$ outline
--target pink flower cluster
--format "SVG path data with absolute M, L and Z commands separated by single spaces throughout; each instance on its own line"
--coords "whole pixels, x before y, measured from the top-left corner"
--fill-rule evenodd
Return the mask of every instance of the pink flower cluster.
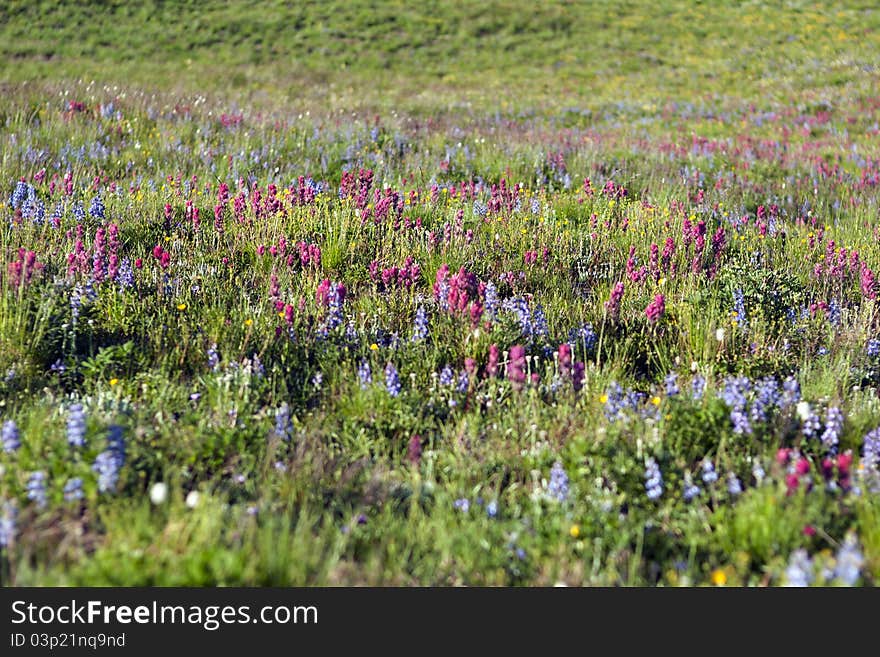
M 406 258 L 401 267 L 393 266 L 380 269 L 379 263 L 375 260 L 370 263 L 369 270 L 370 279 L 375 283 L 380 291 L 388 291 L 395 288 L 410 289 L 416 285 L 421 275 L 421 267 L 411 256 Z
M 649 305 L 645 308 L 645 313 L 648 319 L 649 323 L 656 323 L 662 318 L 665 312 L 665 297 L 661 294 L 657 294 Z
M 12 288 L 26 285 L 31 282 L 33 276 L 43 270 L 44 265 L 37 261 L 37 256 L 35 252 L 22 247 L 18 249 L 18 259 L 7 264 L 7 271 Z

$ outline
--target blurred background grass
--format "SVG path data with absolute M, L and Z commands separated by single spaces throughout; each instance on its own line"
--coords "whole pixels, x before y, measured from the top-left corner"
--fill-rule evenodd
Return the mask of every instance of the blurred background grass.
M 727 3 L 648 0 L 534 3 L 523 0 L 392 2 L 253 2 L 146 0 L 142 2 L 12 2 L 0 3 L 0 78 L 7 83 L 88 80 L 176 92 L 219 94 L 259 108 L 322 106 L 429 111 L 470 104 L 481 109 L 547 112 L 570 106 L 593 108 L 611 102 L 648 103 L 711 97 L 715 102 L 746 98 L 760 104 L 805 93 L 838 93 L 876 88 L 880 50 L 880 12 L 874 2 L 747 2 Z

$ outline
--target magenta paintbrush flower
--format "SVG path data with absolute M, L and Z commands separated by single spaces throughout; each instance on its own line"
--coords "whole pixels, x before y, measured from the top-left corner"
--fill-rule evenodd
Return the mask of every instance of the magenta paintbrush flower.
M 645 310 L 645 313 L 650 323 L 655 323 L 661 319 L 665 312 L 665 297 L 661 294 L 657 294 Z
M 526 367 L 525 350 L 524 346 L 520 345 L 514 345 L 510 350 L 507 371 L 508 378 L 513 385 L 514 389 L 521 390 L 527 379 Z

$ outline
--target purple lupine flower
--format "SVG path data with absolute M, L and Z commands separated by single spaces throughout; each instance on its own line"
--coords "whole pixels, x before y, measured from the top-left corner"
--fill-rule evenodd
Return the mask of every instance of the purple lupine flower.
M 854 586 L 859 580 L 862 566 L 865 560 L 854 535 L 849 534 L 837 552 L 835 560 L 834 578 L 849 586 Z
M 755 386 L 755 395 L 750 410 L 750 419 L 754 422 L 768 421 L 770 410 L 778 406 L 781 399 L 776 379 L 772 377 L 767 377 L 757 382 Z
M 748 326 L 748 321 L 745 306 L 743 291 L 739 288 L 733 291 L 734 307 L 734 320 L 743 331 L 747 330 Z
M 538 302 L 532 314 L 532 319 L 533 335 L 540 337 L 544 337 L 549 333 L 549 329 L 545 314 L 542 305 Z
M 706 386 L 706 379 L 702 375 L 696 374 L 692 380 L 691 387 L 692 396 L 695 401 L 701 400 L 704 394 Z
M 579 392 L 582 388 L 585 376 L 585 365 L 583 361 L 578 361 L 573 364 L 572 379 L 572 384 L 575 392 Z
M 791 554 L 788 566 L 785 572 L 786 581 L 785 585 L 791 587 L 808 587 L 814 580 L 813 563 L 806 550 L 802 549 L 798 549 Z
M 827 317 L 829 322 L 834 329 L 839 328 L 841 321 L 842 313 L 840 305 L 836 299 L 832 299 L 828 305 Z
M 459 393 L 467 392 L 470 383 L 468 374 L 466 370 L 463 370 L 459 373 L 458 382 L 456 389 Z
M 664 379 L 665 394 L 668 396 L 674 396 L 679 394 L 680 389 L 677 383 L 678 374 L 674 372 L 670 372 Z
M 371 368 L 369 362 L 365 359 L 359 364 L 357 372 L 361 388 L 366 389 L 372 382 Z
M 502 305 L 503 309 L 512 313 L 516 316 L 520 324 L 521 336 L 525 338 L 530 338 L 533 334 L 532 316 L 529 311 L 527 302 L 522 297 L 515 297 L 504 301 Z
M 16 524 L 17 510 L 13 504 L 7 501 L 2 504 L 2 512 L 0 512 L 0 548 L 7 548 L 13 543 L 16 533 Z
M 604 413 L 607 419 L 614 421 L 622 416 L 626 403 L 624 392 L 621 386 L 617 382 L 612 381 L 609 387 L 606 391 L 604 406 Z
M 801 400 L 801 392 L 799 383 L 796 378 L 789 376 L 784 381 L 782 385 L 783 390 L 782 397 L 782 406 L 788 406 L 796 404 Z
M 89 215 L 94 218 L 100 220 L 105 220 L 105 207 L 100 195 L 96 195 L 91 202 L 89 210 Z
M 803 422 L 802 429 L 804 436 L 808 438 L 817 437 L 822 427 L 821 421 L 818 415 L 811 411 Z
M 646 461 L 645 478 L 645 488 L 648 499 L 653 501 L 659 499 L 663 493 L 663 481 L 661 472 L 657 463 L 653 457 L 649 457 Z
M 729 494 L 734 497 L 739 496 L 742 492 L 742 485 L 740 480 L 734 472 L 729 472 L 727 476 L 727 489 Z
M 694 483 L 690 472 L 685 472 L 683 486 L 683 498 L 686 502 L 690 502 L 702 492 L 700 487 L 695 484 Z
M 867 355 L 872 358 L 877 357 L 880 353 L 880 339 L 874 338 L 867 341 L 866 348 Z
M 20 445 L 20 432 L 14 420 L 8 420 L 3 423 L 2 430 L 0 433 L 0 443 L 2 443 L 3 451 L 7 453 L 12 453 L 19 449 Z
M 742 411 L 745 409 L 747 402 L 747 395 L 751 388 L 751 383 L 747 377 L 742 376 L 738 377 L 727 377 L 724 382 L 724 387 L 720 394 L 721 399 L 733 410 Z
M 563 502 L 568 498 L 569 492 L 569 479 L 560 461 L 556 461 L 551 469 L 549 482 L 547 486 L 547 494 L 558 502 Z
M 29 476 L 26 486 L 27 494 L 27 498 L 35 502 L 38 508 L 45 508 L 47 504 L 46 475 L 45 471 L 35 471 Z
M 128 258 L 124 258 L 121 262 L 117 275 L 117 280 L 119 285 L 122 289 L 133 288 L 135 284 L 135 278 L 133 269 L 130 261 Z
M 825 429 L 821 437 L 822 443 L 830 450 L 835 451 L 839 442 L 839 438 L 843 428 L 844 420 L 844 416 L 841 410 L 835 406 L 831 406 L 826 410 Z
M 718 476 L 713 463 L 707 458 L 702 462 L 702 478 L 705 484 L 710 485 L 718 480 Z
M 496 321 L 499 302 L 498 300 L 497 287 L 490 281 L 486 283 L 484 291 L 483 304 L 484 311 L 483 316 L 492 322 Z
M 730 419 L 733 426 L 733 432 L 738 435 L 751 435 L 752 431 L 752 427 L 747 414 L 740 410 L 733 410 L 730 415 Z
M 424 307 L 420 305 L 417 309 L 414 324 L 414 330 L 412 340 L 415 342 L 426 340 L 429 334 L 427 314 Z
M 439 381 L 440 385 L 447 386 L 451 386 L 453 382 L 454 378 L 454 374 L 452 369 L 447 363 L 441 371 L 439 377 Z
M 401 389 L 401 384 L 398 372 L 395 366 L 389 362 L 385 368 L 385 372 L 386 388 L 389 394 L 393 397 L 399 396 Z
M 220 362 L 219 355 L 217 351 L 217 344 L 213 343 L 208 349 L 206 353 L 208 358 L 208 364 L 211 369 L 215 372 L 219 370 L 219 366 Z
M 287 403 L 283 403 L 275 412 L 275 425 L 273 435 L 283 440 L 289 440 L 291 434 L 292 426 L 289 407 Z
M 470 501 L 466 498 L 461 498 L 454 501 L 453 506 L 455 509 L 459 510 L 464 513 L 468 513 L 470 506 Z
M 68 444 L 74 447 L 81 447 L 85 444 L 86 422 L 86 415 L 82 404 L 76 403 L 70 406 L 68 410 L 67 429 L 67 436 Z
M 68 480 L 63 489 L 65 502 L 66 501 L 70 502 L 79 500 L 83 498 L 83 492 L 82 490 L 83 482 L 81 478 L 77 477 Z
M 112 425 L 109 430 L 106 448 L 95 459 L 92 468 L 98 475 L 98 487 L 100 492 L 110 492 L 116 487 L 119 476 L 119 472 L 125 460 L 125 446 L 121 427 L 117 425 Z

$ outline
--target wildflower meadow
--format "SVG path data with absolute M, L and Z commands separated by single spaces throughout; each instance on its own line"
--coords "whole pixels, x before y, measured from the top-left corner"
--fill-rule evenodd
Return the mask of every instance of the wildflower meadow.
M 880 58 L 880 11 L 870 3 L 749 3 L 727 8 L 667 2 L 573 3 L 534 10 L 524 2 L 490 3 L 481 10 L 441 1 L 435 9 L 324 7 L 172 2 L 133 8 L 15 2 L 0 12 L 0 581 L 1 585 L 870 586 L 880 579 Z

